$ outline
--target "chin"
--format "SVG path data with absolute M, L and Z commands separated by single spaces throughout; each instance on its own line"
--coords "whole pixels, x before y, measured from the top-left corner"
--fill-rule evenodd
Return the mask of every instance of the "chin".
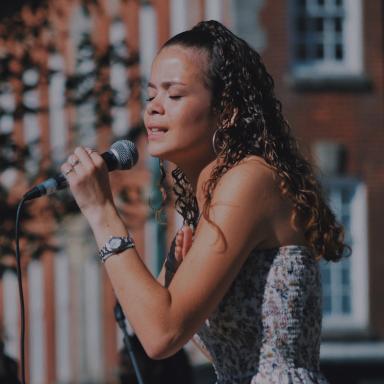
M 149 143 L 148 146 L 148 152 L 150 156 L 158 158 L 162 160 L 165 160 L 172 161 L 171 159 L 173 151 L 168 148 L 163 147 L 165 146 Z

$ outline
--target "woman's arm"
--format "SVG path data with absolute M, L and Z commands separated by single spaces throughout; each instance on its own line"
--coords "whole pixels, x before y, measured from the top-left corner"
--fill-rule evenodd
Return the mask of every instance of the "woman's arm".
M 117 296 L 129 321 L 149 356 L 153 358 L 164 358 L 174 353 L 188 341 L 217 306 L 233 281 L 251 250 L 264 239 L 268 215 L 275 187 L 271 171 L 264 167 L 246 162 L 228 171 L 221 179 L 215 191 L 210 214 L 211 218 L 221 231 L 221 236 L 216 227 L 202 218 L 198 226 L 194 241 L 186 257 L 179 267 L 167 289 L 153 277 L 144 264 L 135 249 L 130 249 L 107 259 L 105 266 Z M 113 204 L 108 192 L 101 192 L 105 184 L 102 165 L 95 156 L 96 168 L 89 165 L 90 170 L 86 172 L 81 169 L 75 174 L 70 173 L 69 182 L 80 207 L 89 221 L 99 247 L 103 246 L 110 236 L 126 236 L 128 233 Z M 87 161 L 83 152 L 78 149 L 76 153 L 83 163 Z M 102 182 L 96 182 L 97 176 Z M 89 195 L 95 187 L 96 191 Z

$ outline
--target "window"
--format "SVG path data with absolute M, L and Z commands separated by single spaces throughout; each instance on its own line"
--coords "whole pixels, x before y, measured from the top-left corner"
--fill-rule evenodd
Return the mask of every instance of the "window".
M 361 0 L 292 0 L 292 16 L 291 20 L 292 32 L 292 56 L 293 74 L 298 77 L 329 76 L 359 75 L 362 71 L 362 31 Z
M 364 329 L 367 325 L 368 319 L 368 285 L 367 262 L 368 255 L 367 244 L 367 224 L 366 189 L 364 184 L 353 178 L 340 177 L 325 180 L 323 184 L 328 195 L 331 208 L 345 228 L 346 241 L 352 248 L 352 256 L 344 257 L 339 263 L 321 262 L 321 269 L 323 289 L 323 301 L 324 331 L 341 329 L 350 330 Z

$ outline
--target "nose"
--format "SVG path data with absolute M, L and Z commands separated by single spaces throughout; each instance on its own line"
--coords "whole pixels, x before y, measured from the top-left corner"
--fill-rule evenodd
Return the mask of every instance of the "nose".
M 163 105 L 160 100 L 159 97 L 155 97 L 150 101 L 149 101 L 146 108 L 149 115 L 160 114 L 164 114 L 165 111 Z

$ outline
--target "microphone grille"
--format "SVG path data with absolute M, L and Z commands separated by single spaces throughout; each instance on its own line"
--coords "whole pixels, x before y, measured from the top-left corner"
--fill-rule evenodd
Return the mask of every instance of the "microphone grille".
M 112 144 L 110 149 L 115 155 L 119 163 L 118 169 L 125 170 L 132 168 L 136 163 L 138 159 L 138 152 L 136 147 L 134 143 L 128 140 L 119 140 Z

